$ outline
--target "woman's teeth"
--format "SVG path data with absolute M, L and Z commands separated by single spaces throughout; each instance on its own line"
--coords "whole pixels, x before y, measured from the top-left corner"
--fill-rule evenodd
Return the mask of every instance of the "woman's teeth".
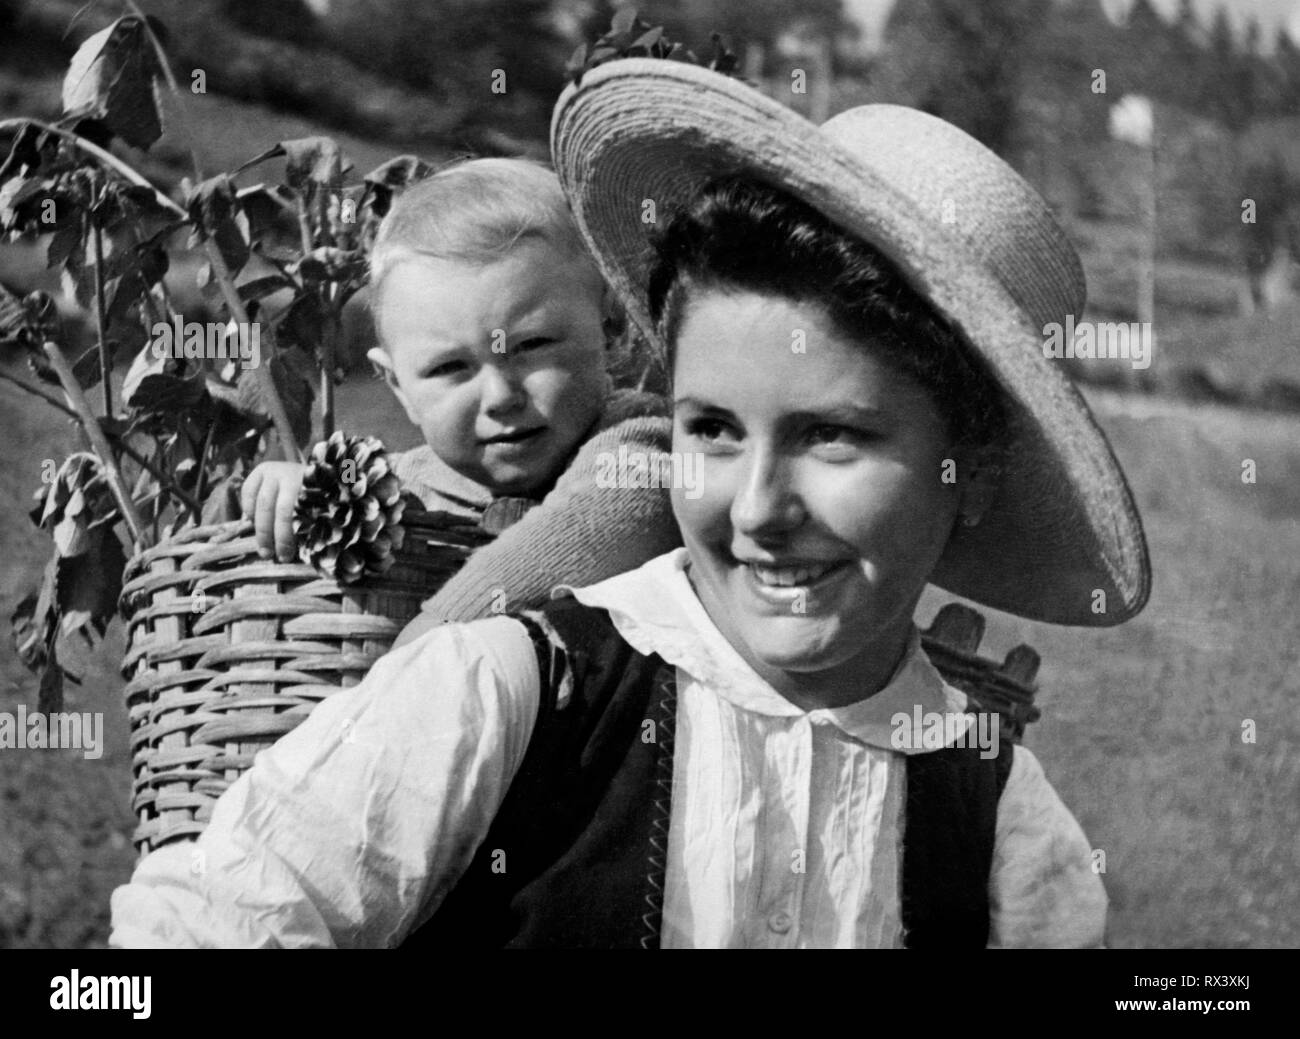
M 770 586 L 789 587 L 812 583 L 833 569 L 835 564 L 828 564 L 816 566 L 801 566 L 775 567 L 751 563 L 747 565 L 760 583 Z

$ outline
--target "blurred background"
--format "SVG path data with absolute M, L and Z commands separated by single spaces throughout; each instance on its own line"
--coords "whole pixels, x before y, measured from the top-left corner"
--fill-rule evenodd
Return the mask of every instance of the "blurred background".
M 1042 653 L 1040 719 L 1025 736 L 1104 860 L 1112 946 L 1300 946 L 1300 739 L 1297 598 L 1300 581 L 1300 0 L 658 0 L 634 5 L 644 19 L 707 56 L 711 31 L 721 32 L 748 80 L 815 120 L 872 100 L 914 105 L 955 122 L 1007 159 L 1045 195 L 1082 254 L 1092 320 L 1151 321 L 1156 345 L 1148 369 L 1121 359 L 1072 362 L 1072 368 L 1128 474 L 1146 522 L 1156 576 L 1151 605 L 1137 620 L 1109 632 L 1054 628 L 991 613 L 983 652 L 996 658 L 1021 641 Z M 601 34 L 620 5 L 588 0 L 141 0 L 140 9 L 161 18 L 181 85 L 202 69 L 206 92 L 185 98 L 194 145 L 205 170 L 233 169 L 278 141 L 320 133 L 336 138 L 360 174 L 401 152 L 437 162 L 461 153 L 545 155 L 549 115 L 574 47 Z M 0 752 L 0 947 L 98 947 L 106 940 L 108 894 L 132 869 L 128 733 L 117 674 L 123 638 L 118 629 L 78 663 L 84 683 L 68 690 L 68 710 L 105 712 L 108 747 L 98 762 L 71 752 Z M 0 610 L 5 617 L 40 575 L 49 541 L 26 517 L 42 458 L 62 455 L 76 443 L 71 427 L 50 409 L 0 384 Z M 0 116 L 58 117 L 62 78 L 76 46 L 125 11 L 112 3 L 0 0 Z M 372 340 L 363 305 L 349 321 L 339 426 L 381 436 L 396 450 L 418 441 L 360 360 Z M 170 129 L 146 155 L 119 145 L 133 164 L 172 195 L 189 167 L 188 141 Z M 0 283 L 17 292 L 58 288 L 40 245 L 0 245 Z M 0 644 L 0 712 L 35 703 L 35 687 L 5 636 Z M 174 262 L 168 281 L 190 317 L 205 320 L 192 266 Z M 920 624 L 951 597 L 936 591 L 923 600 Z M 505 70 L 506 91 L 492 91 L 494 70 Z

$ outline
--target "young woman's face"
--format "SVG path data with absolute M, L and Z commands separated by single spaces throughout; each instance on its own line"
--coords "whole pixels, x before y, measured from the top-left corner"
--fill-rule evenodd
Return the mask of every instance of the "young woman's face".
M 780 692 L 833 688 L 836 702 L 851 702 L 874 693 L 890 675 L 907 641 L 914 606 L 952 531 L 960 499 L 955 484 L 943 480 L 945 459 L 951 455 L 945 423 L 927 391 L 908 376 L 877 360 L 869 344 L 845 339 L 819 306 L 751 292 L 704 291 L 689 301 L 674 349 L 674 451 L 702 454 L 696 491 L 673 490 L 673 507 L 691 558 L 691 580 L 712 620 L 747 661 Z

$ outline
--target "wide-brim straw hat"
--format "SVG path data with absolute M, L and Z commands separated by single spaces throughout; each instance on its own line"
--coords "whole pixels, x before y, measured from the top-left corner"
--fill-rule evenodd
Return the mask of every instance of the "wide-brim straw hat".
M 948 591 L 1019 616 L 1059 624 L 1110 627 L 1139 613 L 1150 593 L 1150 565 L 1141 521 L 1120 466 L 1082 398 L 1056 361 L 1044 356 L 1045 327 L 1081 319 L 1087 290 L 1078 257 L 1041 197 L 1007 164 L 967 134 L 941 119 L 898 105 L 868 105 L 841 112 L 820 127 L 742 82 L 695 65 L 632 57 L 603 64 L 563 91 L 550 127 L 553 160 L 583 235 L 612 287 L 655 347 L 662 350 L 647 310 L 647 283 L 653 255 L 647 235 L 718 177 L 737 174 L 775 186 L 814 206 L 835 224 L 878 248 L 986 362 L 1005 392 L 1009 429 L 1005 468 L 996 497 L 976 527 L 958 526 L 931 581 Z M 644 221 L 651 199 L 657 224 Z

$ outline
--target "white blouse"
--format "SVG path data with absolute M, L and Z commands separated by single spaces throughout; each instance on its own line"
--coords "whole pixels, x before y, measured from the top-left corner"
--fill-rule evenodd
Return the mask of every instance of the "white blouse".
M 112 897 L 112 945 L 124 947 L 391 946 L 434 911 L 473 859 L 525 753 L 539 703 L 536 658 L 523 625 L 502 617 L 437 628 L 378 662 L 361 684 L 326 699 L 303 724 L 258 756 L 254 765 L 220 800 L 200 840 L 154 851 Z M 657 652 L 678 670 L 678 709 L 662 943 L 666 947 L 900 947 L 899 882 L 906 771 L 902 752 L 891 748 L 891 720 L 898 711 L 964 711 L 966 696 L 944 683 L 921 649 L 917 632 L 898 671 L 877 695 L 844 708 L 809 712 L 793 706 L 755 674 L 712 624 L 688 583 L 684 549 L 574 594 L 583 603 L 607 608 L 622 637 L 643 653 Z M 1107 901 L 1083 833 L 1029 751 L 1018 745 L 998 810 L 990 893 L 992 947 L 1096 946 L 1102 943 Z

